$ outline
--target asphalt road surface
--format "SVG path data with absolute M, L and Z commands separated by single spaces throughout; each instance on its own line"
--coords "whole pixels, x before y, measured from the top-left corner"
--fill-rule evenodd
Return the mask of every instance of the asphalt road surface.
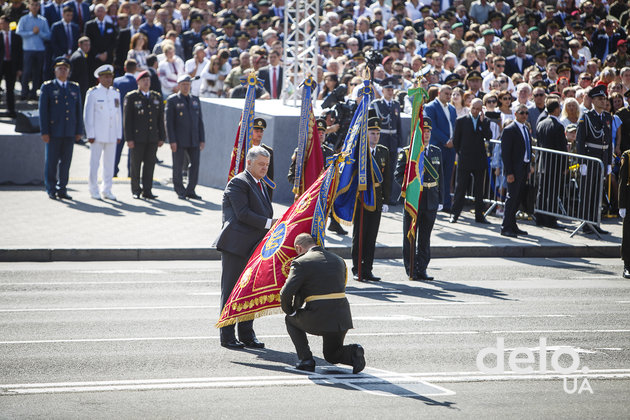
M 365 418 L 627 418 L 630 405 L 630 281 L 621 278 L 622 262 L 615 259 L 435 259 L 429 270 L 438 280 L 419 283 L 406 280 L 400 261 L 378 261 L 374 271 L 384 279 L 378 283 L 349 282 L 347 289 L 355 326 L 345 341 L 363 344 L 368 365 L 363 373 L 353 376 L 348 366 L 332 366 L 323 360 L 320 337 L 309 339 L 318 365 L 315 374 L 300 373 L 292 368 L 297 359 L 280 314 L 255 320 L 256 335 L 267 344 L 264 350 L 229 351 L 220 347 L 215 323 L 218 315 L 220 268 L 219 261 L 44 263 L 0 264 L 0 418 L 90 418 L 308 419 Z

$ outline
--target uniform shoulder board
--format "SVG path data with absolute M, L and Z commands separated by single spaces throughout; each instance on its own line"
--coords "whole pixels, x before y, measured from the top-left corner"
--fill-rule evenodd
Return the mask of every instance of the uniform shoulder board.
M 97 88 L 97 86 L 92 86 L 94 87 L 89 88 L 87 92 L 89 92 Z
M 158 95 L 159 95 L 159 93 L 153 90 L 148 91 L 151 93 L 149 94 Z
M 53 83 L 54 81 L 54 79 L 50 79 L 52 80 L 45 81 L 44 84 L 45 85 L 49 85 Z
M 69 81 L 69 84 L 73 85 L 77 87 L 79 87 L 79 84 L 78 83 L 73 81 Z

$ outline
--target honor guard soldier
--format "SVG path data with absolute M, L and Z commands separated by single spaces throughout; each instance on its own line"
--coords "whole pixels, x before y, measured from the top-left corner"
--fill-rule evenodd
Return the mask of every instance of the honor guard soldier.
M 619 185 L 618 196 L 619 214 L 623 219 L 622 241 L 621 248 L 621 257 L 624 262 L 623 278 L 630 278 L 630 221 L 626 218 L 627 209 L 630 208 L 630 149 L 623 152 L 621 159 L 621 165 L 619 173 Z
M 260 146 L 269 152 L 270 156 L 270 162 L 269 167 L 267 172 L 267 176 L 270 180 L 274 181 L 274 168 L 273 149 L 269 146 L 261 142 L 264 132 L 266 128 L 266 121 L 262 118 L 254 119 L 252 135 L 252 142 L 251 146 Z M 273 189 L 269 188 L 268 190 L 270 199 L 271 201 L 273 193 Z
M 205 144 L 205 134 L 199 98 L 190 94 L 192 79 L 188 74 L 179 75 L 178 82 L 179 92 L 169 96 L 166 102 L 165 115 L 167 136 L 172 152 L 173 163 L 172 168 L 174 189 L 180 199 L 184 200 L 188 198 L 201 200 L 201 196 L 196 195 L 195 190 L 198 180 L 200 153 L 203 149 Z M 188 184 L 185 189 L 183 185 L 182 174 L 186 153 L 190 158 L 190 167 L 188 171 Z
M 442 189 L 438 186 L 442 178 L 441 151 L 439 147 L 429 144 L 432 127 L 431 118 L 423 117 L 423 142 L 425 149 L 423 180 L 423 189 L 418 209 L 415 238 L 416 244 L 413 261 L 414 269 L 410 270 L 411 243 L 407 235 L 411 222 L 411 218 L 408 212 L 404 210 L 403 219 L 403 259 L 406 272 L 411 280 L 433 280 L 433 277 L 428 275 L 426 271 L 430 258 L 430 238 L 437 213 L 442 208 Z M 399 153 L 394 177 L 398 184 L 402 186 L 405 176 L 405 171 L 409 157 L 409 145 Z
M 368 280 L 377 282 L 381 279 L 372 273 L 372 269 L 374 257 L 375 244 L 379 228 L 382 211 L 388 212 L 387 203 L 390 197 L 390 188 L 391 184 L 389 162 L 389 153 L 388 148 L 379 143 L 380 131 L 380 120 L 376 117 L 368 119 L 368 128 L 369 152 L 374 158 L 382 177 L 382 183 L 375 185 L 375 209 L 371 211 L 361 207 L 360 201 L 356 206 L 356 212 L 354 219 L 352 245 L 352 253 L 353 265 L 352 270 L 354 280 L 361 281 Z M 362 252 L 361 261 L 359 261 L 359 242 L 362 237 Z M 359 263 L 363 265 L 361 279 L 358 275 Z M 362 232 L 360 232 L 360 214 L 363 210 Z
M 596 196 L 603 193 L 597 186 L 602 182 L 601 178 L 611 173 L 612 122 L 612 115 L 604 110 L 607 98 L 605 85 L 597 85 L 588 94 L 592 101 L 593 108 L 585 113 L 579 120 L 576 139 L 577 153 L 600 159 L 604 166 L 604 173 L 599 173 L 597 166 L 591 161 L 587 161 L 579 168 L 583 179 L 582 186 L 584 187 L 581 195 L 584 215 L 586 220 L 593 221 L 597 219 L 601 197 Z M 591 226 L 585 225 L 583 229 L 585 233 L 591 233 Z M 601 234 L 609 233 L 595 225 L 596 230 Z
M 158 197 L 152 193 L 153 174 L 156 161 L 157 148 L 163 146 L 165 139 L 164 106 L 160 93 L 149 90 L 151 81 L 149 71 L 142 71 L 137 77 L 138 89 L 130 92 L 126 95 L 124 102 L 124 115 L 123 119 L 124 135 L 131 153 L 131 188 L 134 199 L 144 198 L 153 199 Z M 142 186 L 140 186 L 140 172 L 142 166 Z
M 39 106 L 39 121 L 42 140 L 46 143 L 45 159 L 45 186 L 49 198 L 72 199 L 67 193 L 67 186 L 74 143 L 81 139 L 84 130 L 80 89 L 77 83 L 68 81 L 70 70 L 70 63 L 68 59 L 62 56 L 57 58 L 54 63 L 55 79 L 43 83 L 40 89 Z M 57 180 L 57 171 L 60 175 Z
M 398 149 L 403 147 L 401 116 L 401 107 L 399 103 L 394 100 L 394 91 L 395 79 L 390 77 L 383 80 L 381 85 L 383 94 L 383 97 L 372 102 L 372 107 L 376 112 L 377 117 L 380 119 L 381 125 L 379 144 L 383 145 L 389 150 L 389 161 L 388 170 L 392 172 L 388 175 L 389 185 L 389 191 L 393 191 L 393 172 L 396 162 Z M 387 204 L 395 205 L 398 203 L 394 201 Z M 398 197 L 396 193 L 391 196 Z
M 90 145 L 90 158 L 89 189 L 92 198 L 97 199 L 117 200 L 111 190 L 117 144 L 121 142 L 122 136 L 122 119 L 120 93 L 113 85 L 113 75 L 114 69 L 112 65 L 107 64 L 101 66 L 95 70 L 94 75 L 99 81 L 98 85 L 88 90 L 85 101 L 84 112 L 84 117 L 86 136 Z M 103 160 L 102 173 L 102 181 L 99 195 L 98 171 L 101 155 Z
M 193 55 L 194 46 L 199 43 L 203 43 L 203 39 L 201 29 L 203 22 L 203 17 L 199 14 L 195 13 L 191 18 L 191 29 L 183 33 L 181 36 L 184 52 L 184 59 L 187 60 L 191 59 Z

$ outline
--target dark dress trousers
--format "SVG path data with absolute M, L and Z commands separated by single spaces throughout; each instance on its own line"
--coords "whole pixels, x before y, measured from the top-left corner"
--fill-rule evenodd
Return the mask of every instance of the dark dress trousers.
M 134 147 L 130 149 L 131 157 L 131 186 L 132 194 L 138 194 L 151 195 L 153 176 L 156 159 L 156 154 L 159 142 L 165 142 L 164 109 L 161 95 L 153 91 L 149 91 L 148 97 L 138 89 L 127 94 L 124 101 L 123 117 L 124 137 L 127 142 L 134 141 Z M 140 173 L 142 165 L 142 189 L 140 185 Z
M 383 182 L 375 187 L 375 211 L 363 210 L 362 258 L 362 273 L 371 273 L 374 259 L 375 244 L 379 229 L 383 204 L 388 204 L 390 197 L 390 188 L 389 151 L 384 145 L 377 144 L 375 148 L 374 157 L 383 178 Z M 354 218 L 352 244 L 353 274 L 357 274 L 359 265 L 359 252 L 360 220 L 361 206 L 359 201 L 357 200 L 356 210 Z M 368 146 L 368 154 L 371 150 Z
M 271 203 L 266 194 L 262 192 L 257 182 L 249 172 L 243 171 L 235 176 L 229 181 L 223 194 L 222 211 L 222 229 L 214 244 L 221 253 L 222 266 L 221 285 L 221 311 L 225 305 L 236 283 L 257 245 L 264 237 L 268 230 L 266 226 L 268 219 L 272 219 L 273 213 Z M 240 341 L 251 341 L 255 336 L 253 329 L 253 321 L 238 322 L 238 333 Z M 220 329 L 221 343 L 228 342 L 235 338 L 234 324 Z M 266 189 L 264 182 L 262 187 Z
M 437 214 L 438 208 L 442 200 L 442 190 L 439 185 L 443 176 L 441 151 L 439 147 L 432 145 L 428 145 L 425 150 L 425 155 L 437 172 L 439 177 L 435 178 L 425 170 L 423 177 L 423 188 L 418 209 L 416 239 L 414 259 L 414 270 L 410 271 L 411 242 L 407 235 L 411 222 L 410 214 L 403 210 L 403 260 L 406 272 L 408 276 L 421 274 L 427 268 L 431 258 L 430 247 L 430 238 Z M 405 174 L 405 170 L 409 156 L 409 146 L 406 146 L 399 154 L 394 174 L 396 182 L 402 186 Z
M 165 114 L 167 137 L 170 144 L 177 144 L 177 149 L 172 154 L 173 164 L 172 168 L 174 189 L 178 196 L 184 196 L 194 194 L 198 179 L 200 155 L 200 145 L 205 142 L 204 128 L 199 98 L 192 95 L 186 96 L 179 93 L 170 95 L 166 102 Z M 190 157 L 190 167 L 188 177 L 188 185 L 184 189 L 182 175 L 183 166 L 186 154 Z
M 619 177 L 618 204 L 620 209 L 624 208 L 628 211 L 630 207 L 630 150 L 627 150 L 622 153 Z M 623 224 L 621 250 L 621 256 L 625 266 L 630 266 L 630 215 L 626 214 L 623 220 Z
M 124 97 L 130 92 L 138 88 L 136 78 L 132 75 L 125 74 L 125 75 L 118 77 L 114 79 L 113 86 L 119 90 L 122 104 L 124 104 Z M 124 135 L 122 141 L 117 144 L 115 157 L 114 170 L 114 177 L 118 177 L 119 168 L 118 168 L 125 143 Z M 130 165 L 131 153 L 128 153 L 127 165 L 127 173 L 130 174 Z M 121 112 L 123 112 L 125 108 L 121 107 Z
M 6 42 L 6 38 L 4 33 L 0 32 L 1 36 L 0 45 L 0 52 L 2 59 L 2 63 L 0 67 L 0 80 L 5 79 L 6 96 L 7 110 L 11 113 L 15 113 L 15 97 L 14 88 L 16 80 L 16 73 L 22 70 L 23 53 L 22 44 L 22 38 L 15 33 L 15 31 L 9 31 L 8 33 L 10 48 L 9 55 L 6 54 L 7 49 Z
M 561 193 L 561 189 L 564 184 L 564 178 L 563 174 L 568 166 L 568 160 L 566 156 L 557 155 L 553 155 L 548 152 L 541 152 L 539 162 L 539 169 L 540 177 L 538 191 L 537 195 L 538 209 L 553 213 L 558 213 L 561 211 L 558 200 Z M 566 152 L 567 150 L 567 143 L 564 127 L 555 116 L 550 116 L 541 121 L 537 128 L 537 145 L 543 148 Z M 540 225 L 554 225 L 556 222 L 556 217 L 538 213 L 536 215 L 536 222 Z
M 475 199 L 475 217 L 477 221 L 484 219 L 484 205 L 483 201 L 484 181 L 487 175 L 488 165 L 486 142 L 492 138 L 489 122 L 486 118 L 479 117 L 475 128 L 472 116 L 469 114 L 456 119 L 453 141 L 454 148 L 458 154 L 458 159 L 456 185 L 452 213 L 454 217 L 459 217 L 464 205 L 466 191 L 469 185 L 471 174 L 474 179 L 473 191 Z
M 282 310 L 286 313 L 285 321 L 288 332 L 296 348 L 299 360 L 311 359 L 312 355 L 308 343 L 306 333 L 323 336 L 323 351 L 326 361 L 333 364 L 340 363 L 352 366 L 353 345 L 342 345 L 347 331 L 353 327 L 349 303 L 345 297 L 321 299 L 309 301 L 303 306 L 308 297 L 326 295 L 334 293 L 344 293 L 347 279 L 347 269 L 344 260 L 338 256 L 320 247 L 313 247 L 309 251 L 293 260 L 287 280 L 280 293 Z
M 504 217 L 502 225 L 502 231 L 517 233 L 518 229 L 516 222 L 516 213 L 521 202 L 525 184 L 529 170 L 529 163 L 525 162 L 526 142 L 524 135 L 515 121 L 504 129 L 501 139 L 501 154 L 504 167 L 505 176 L 514 175 L 514 181 L 507 184 L 507 196 L 505 206 Z M 529 147 L 529 155 L 531 158 L 531 141 Z

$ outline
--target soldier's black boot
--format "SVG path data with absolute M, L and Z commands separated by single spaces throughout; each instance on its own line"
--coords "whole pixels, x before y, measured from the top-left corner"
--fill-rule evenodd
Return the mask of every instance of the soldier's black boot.
M 624 265 L 623 276 L 625 278 L 630 279 L 630 266 L 626 265 Z

